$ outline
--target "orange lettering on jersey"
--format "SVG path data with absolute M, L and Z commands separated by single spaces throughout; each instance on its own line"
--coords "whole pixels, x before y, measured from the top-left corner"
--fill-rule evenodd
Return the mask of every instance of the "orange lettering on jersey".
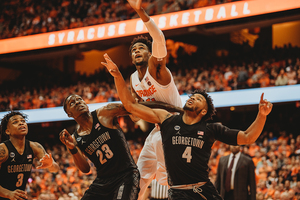
M 155 85 L 151 85 L 147 90 L 136 90 L 136 92 L 140 97 L 144 97 L 151 96 L 156 92 L 156 90 L 154 86 Z

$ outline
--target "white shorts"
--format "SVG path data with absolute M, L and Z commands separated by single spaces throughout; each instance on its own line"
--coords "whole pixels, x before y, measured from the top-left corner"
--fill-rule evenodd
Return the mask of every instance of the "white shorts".
M 139 158 L 137 164 L 138 168 L 140 172 L 141 178 L 147 179 L 151 179 L 156 175 L 155 177 L 159 184 L 163 185 L 167 185 L 167 175 L 165 166 L 165 162 L 163 148 L 161 134 L 160 130 L 158 126 L 156 126 L 151 132 L 146 139 L 144 146 L 139 156 Z

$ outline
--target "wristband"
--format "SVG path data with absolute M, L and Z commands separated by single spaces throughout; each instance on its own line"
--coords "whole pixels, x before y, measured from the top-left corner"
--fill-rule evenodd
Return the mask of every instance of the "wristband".
M 69 149 L 70 153 L 74 155 L 75 154 L 79 151 L 78 150 L 76 147 L 73 149 Z

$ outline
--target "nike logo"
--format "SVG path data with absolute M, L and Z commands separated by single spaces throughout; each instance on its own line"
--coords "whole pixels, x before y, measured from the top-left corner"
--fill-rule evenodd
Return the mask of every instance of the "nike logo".
M 137 87 L 139 84 L 134 85 Z

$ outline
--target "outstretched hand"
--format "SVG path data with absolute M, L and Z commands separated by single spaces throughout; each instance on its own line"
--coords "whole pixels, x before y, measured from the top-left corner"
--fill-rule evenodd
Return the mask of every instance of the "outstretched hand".
M 267 116 L 271 111 L 273 106 L 273 104 L 265 99 L 263 99 L 264 95 L 264 93 L 262 93 L 260 100 L 259 106 L 259 110 L 260 114 Z
M 136 10 L 141 9 L 141 6 L 142 0 L 128 0 L 128 2 L 132 8 Z
M 65 129 L 61 131 L 59 135 L 59 138 L 64 145 L 69 149 L 74 149 L 75 147 L 74 141 L 72 137 L 69 132 Z
M 43 169 L 51 167 L 53 163 L 52 154 L 50 153 L 51 154 L 46 154 L 39 160 L 40 164 L 40 165 L 35 168 L 39 169 Z
M 105 66 L 108 70 L 110 74 L 114 77 L 116 77 L 120 75 L 121 74 L 117 66 L 111 59 L 106 52 L 104 55 L 104 57 L 106 61 L 106 64 L 105 62 L 101 62 L 101 64 Z

